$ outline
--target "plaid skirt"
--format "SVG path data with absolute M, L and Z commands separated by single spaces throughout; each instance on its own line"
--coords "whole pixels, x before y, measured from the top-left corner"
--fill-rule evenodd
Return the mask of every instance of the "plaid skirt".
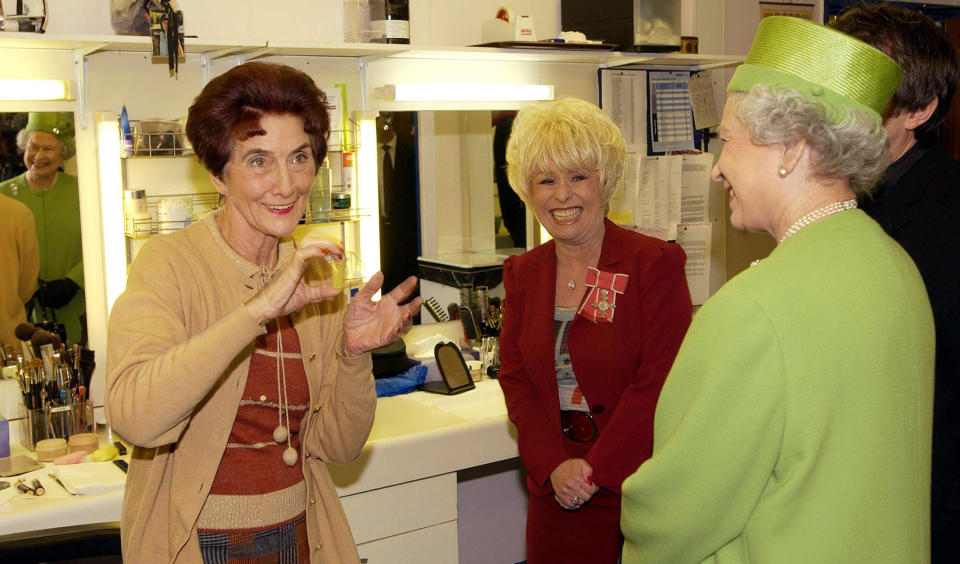
M 300 564 L 309 562 L 309 546 L 306 525 L 305 512 L 293 520 L 270 529 L 254 531 L 228 531 L 220 532 L 202 531 L 198 532 L 200 549 L 204 564 Z

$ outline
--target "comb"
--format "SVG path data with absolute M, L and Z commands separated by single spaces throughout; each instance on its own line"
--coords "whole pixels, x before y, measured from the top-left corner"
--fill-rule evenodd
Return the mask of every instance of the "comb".
M 438 322 L 445 322 L 450 320 L 447 312 L 441 309 L 440 305 L 434 297 L 428 297 L 423 304 L 431 316 Z

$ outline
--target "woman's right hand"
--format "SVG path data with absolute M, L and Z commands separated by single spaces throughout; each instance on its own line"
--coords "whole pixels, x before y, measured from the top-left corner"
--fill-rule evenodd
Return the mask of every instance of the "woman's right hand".
M 583 458 L 569 459 L 558 465 L 550 475 L 551 483 L 555 493 L 555 501 L 565 509 L 570 510 L 578 509 L 596 494 L 599 488 L 592 480 L 592 468 Z
M 293 253 L 287 256 L 278 266 L 273 279 L 254 296 L 245 303 L 248 310 L 258 323 L 263 325 L 272 320 L 289 314 L 310 303 L 339 296 L 342 291 L 327 283 L 314 286 L 307 285 L 304 280 L 304 274 L 310 260 L 324 260 L 324 256 L 332 255 L 336 260 L 343 260 L 343 249 L 331 241 L 317 240 L 308 245 L 301 246 Z

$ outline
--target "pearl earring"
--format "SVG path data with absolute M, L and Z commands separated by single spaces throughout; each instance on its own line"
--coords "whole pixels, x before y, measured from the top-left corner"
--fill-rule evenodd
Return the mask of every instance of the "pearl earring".
M 782 165 L 780 165 L 777 170 L 777 173 L 780 178 L 785 178 L 788 174 L 788 170 Z

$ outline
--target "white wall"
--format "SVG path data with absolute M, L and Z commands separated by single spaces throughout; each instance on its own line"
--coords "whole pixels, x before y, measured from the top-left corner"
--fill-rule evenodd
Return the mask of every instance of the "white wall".
M 443 46 L 472 45 L 481 43 L 481 29 L 482 21 L 494 18 L 500 6 L 509 6 L 516 15 L 527 15 L 532 16 L 538 38 L 556 37 L 561 29 L 560 0 L 410 0 L 411 42 L 420 45 L 439 45 Z
M 721 44 L 722 54 L 739 55 L 747 55 L 760 20 L 759 6 L 757 0 L 724 0 L 719 14 L 714 11 L 709 17 L 718 19 L 700 21 L 701 27 L 708 33 L 716 33 L 717 27 L 713 22 L 722 21 Z M 725 233 L 725 277 L 728 279 L 748 267 L 751 261 L 767 256 L 775 246 L 774 239 L 765 233 L 754 233 L 737 230 L 728 224 Z M 814 20 L 820 22 L 823 14 L 823 0 L 777 0 L 784 3 L 803 4 L 814 4 L 815 9 Z M 724 89 L 733 72 L 733 68 L 714 75 L 723 75 L 722 82 Z M 721 148 L 720 140 L 715 140 L 710 151 L 718 155 Z M 720 91 L 718 98 L 720 105 L 726 99 Z M 711 0 L 699 0 L 701 4 Z M 729 207 L 725 216 L 729 219 Z
M 184 14 L 186 35 L 194 35 L 206 40 L 265 40 L 320 42 L 340 42 L 343 36 L 344 0 L 179 0 L 179 5 Z M 560 0 L 516 0 L 506 3 L 501 0 L 410 0 L 411 35 L 414 44 L 421 45 L 459 46 L 481 43 L 481 21 L 494 17 L 500 6 L 509 4 L 516 14 L 533 16 L 538 35 L 542 37 L 555 36 L 560 30 Z M 110 24 L 109 0 L 47 0 L 49 16 L 46 33 L 58 34 L 113 35 Z

